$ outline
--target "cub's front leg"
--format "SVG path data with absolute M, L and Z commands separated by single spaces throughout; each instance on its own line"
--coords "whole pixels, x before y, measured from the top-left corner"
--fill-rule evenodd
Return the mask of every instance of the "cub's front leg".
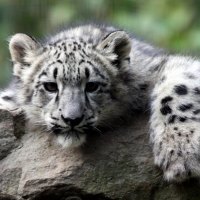
M 152 112 L 150 122 L 151 130 L 150 137 L 153 145 L 154 161 L 163 171 L 165 180 L 170 181 L 181 181 L 190 177 L 200 175 L 200 78 L 200 66 L 199 62 L 195 61 L 195 65 L 191 60 L 189 63 L 181 62 L 176 63 L 176 60 L 166 67 L 154 89 L 152 96 L 151 111 Z

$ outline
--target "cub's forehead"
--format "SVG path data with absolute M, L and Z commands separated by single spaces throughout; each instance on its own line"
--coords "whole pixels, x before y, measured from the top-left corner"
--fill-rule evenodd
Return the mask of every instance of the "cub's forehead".
M 90 55 L 92 51 L 93 46 L 92 43 L 87 43 L 81 39 L 78 39 L 76 40 L 72 38 L 68 38 L 68 39 L 59 40 L 59 41 L 52 43 L 46 45 L 45 49 L 47 50 L 48 54 L 52 56 L 52 57 L 56 57 L 57 59 L 60 57 L 66 57 L 64 58 L 71 56 L 84 57 Z
M 47 55 L 43 63 L 44 68 L 41 72 L 40 78 L 56 79 L 57 78 L 62 79 L 68 82 L 78 82 L 83 79 L 87 79 L 94 78 L 101 79 L 107 76 L 106 71 L 101 69 L 105 68 L 104 67 L 104 63 L 97 57 L 92 49 L 92 44 L 79 40 L 78 41 L 71 39 L 67 40 L 57 41 L 56 43 L 48 44 L 45 48 Z
M 76 40 L 71 38 L 69 39 L 62 40 L 52 43 L 48 44 L 44 47 L 46 55 L 45 57 L 45 61 L 44 61 L 46 66 L 58 64 L 64 65 L 70 68 L 71 67 L 78 66 L 82 63 L 84 63 L 92 60 L 92 57 L 97 57 L 94 54 L 93 47 L 91 43 L 87 43 L 80 39 Z

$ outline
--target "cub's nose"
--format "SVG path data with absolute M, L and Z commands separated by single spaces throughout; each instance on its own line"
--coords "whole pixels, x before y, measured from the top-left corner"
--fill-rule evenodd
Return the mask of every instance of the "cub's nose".
M 61 116 L 62 120 L 68 125 L 70 125 L 72 128 L 78 125 L 79 124 L 80 124 L 84 117 L 84 115 L 80 116 L 82 117 L 74 118 L 74 119 L 67 117 L 66 119 L 62 114 Z

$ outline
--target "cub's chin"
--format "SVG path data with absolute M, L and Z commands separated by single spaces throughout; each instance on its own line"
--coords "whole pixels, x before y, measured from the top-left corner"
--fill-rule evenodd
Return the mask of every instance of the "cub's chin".
M 68 135 L 62 134 L 57 135 L 57 140 L 58 144 L 59 144 L 64 148 L 74 148 L 78 147 L 82 145 L 86 142 L 86 134 L 80 134 L 76 133 L 78 134 L 72 134 Z

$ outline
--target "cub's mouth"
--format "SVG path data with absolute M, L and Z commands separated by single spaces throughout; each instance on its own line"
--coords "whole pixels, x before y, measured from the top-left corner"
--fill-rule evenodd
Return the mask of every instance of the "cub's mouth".
M 91 125 L 94 123 L 87 123 L 89 124 L 85 124 L 80 127 L 63 127 L 59 125 L 55 124 L 51 124 L 53 125 L 51 128 L 52 133 L 56 136 L 57 140 L 58 143 L 64 148 L 69 148 L 78 147 L 85 143 L 86 141 L 86 137 L 88 137 L 91 133 L 96 132 L 94 127 Z
M 57 141 L 63 148 L 71 148 L 78 147 L 85 143 L 87 134 L 87 131 L 81 130 L 76 129 L 78 128 L 72 128 L 68 129 L 59 127 L 58 125 L 54 125 L 51 129 L 54 134 L 56 135 Z
M 66 137 L 66 138 L 72 136 L 77 137 L 78 140 L 80 137 L 80 135 L 88 134 L 89 131 L 93 130 L 92 126 L 86 126 L 86 125 L 81 127 L 81 128 L 72 127 L 68 128 L 62 127 L 58 125 L 54 125 L 51 129 L 54 134 L 57 135 L 62 135 Z
M 59 135 L 60 134 L 68 136 L 69 134 L 69 136 L 72 135 L 84 134 L 84 131 L 76 129 L 72 128 L 74 129 L 71 128 L 71 129 L 62 128 L 58 126 L 54 125 L 56 126 L 54 126 L 51 128 L 54 134 Z

